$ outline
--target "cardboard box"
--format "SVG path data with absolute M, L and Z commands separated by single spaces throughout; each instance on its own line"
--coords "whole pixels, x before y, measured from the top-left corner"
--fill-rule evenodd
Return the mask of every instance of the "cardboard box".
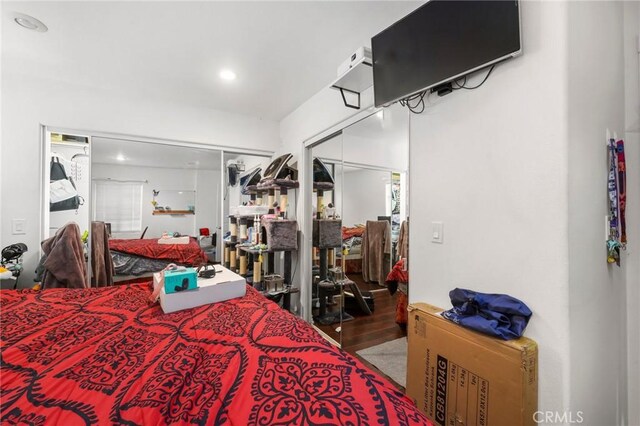
M 193 268 L 184 268 L 186 269 L 170 270 L 164 271 L 164 288 L 166 293 L 168 294 L 196 289 L 198 287 L 196 270 Z
M 197 281 L 198 285 L 198 289 L 175 293 L 167 294 L 163 286 L 160 294 L 160 303 L 162 308 L 165 313 L 169 313 L 227 300 L 238 297 L 243 297 L 246 292 L 246 282 L 245 278 L 219 265 L 215 265 L 216 271 L 215 277 L 206 279 L 198 277 Z
M 415 401 L 418 408 L 438 426 L 509 426 L 536 425 L 533 416 L 537 408 L 538 375 L 537 370 L 537 344 L 529 338 L 506 341 L 484 335 L 462 327 L 440 316 L 443 309 L 426 304 L 418 303 L 409 306 L 407 385 L 406 394 Z

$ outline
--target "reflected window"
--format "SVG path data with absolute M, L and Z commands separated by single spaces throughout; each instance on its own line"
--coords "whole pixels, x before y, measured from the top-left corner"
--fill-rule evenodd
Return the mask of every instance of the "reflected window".
M 106 222 L 111 224 L 111 233 L 139 232 L 142 230 L 142 201 L 143 187 L 142 183 L 98 182 L 94 184 L 94 204 L 93 220 Z

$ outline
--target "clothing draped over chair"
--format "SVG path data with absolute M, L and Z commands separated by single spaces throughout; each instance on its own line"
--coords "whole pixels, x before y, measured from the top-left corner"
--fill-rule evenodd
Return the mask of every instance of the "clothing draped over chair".
M 42 242 L 41 246 L 44 252 L 45 259 L 43 263 L 44 269 L 42 281 L 43 288 L 88 288 L 86 264 L 79 226 L 75 223 L 68 223 L 57 231 L 54 236 Z
M 383 286 L 385 279 L 391 268 L 390 259 L 392 243 L 391 238 L 391 229 L 388 221 L 367 221 L 363 236 L 362 249 L 362 274 L 365 282 L 377 282 Z
M 109 237 L 107 228 L 104 222 L 95 221 L 91 223 L 91 256 L 92 278 L 92 287 L 104 287 L 113 285 L 114 266 L 109 247 Z

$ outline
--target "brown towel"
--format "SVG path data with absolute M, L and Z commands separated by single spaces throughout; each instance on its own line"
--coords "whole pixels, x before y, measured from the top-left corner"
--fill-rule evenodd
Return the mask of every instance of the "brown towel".
M 95 221 L 91 223 L 91 252 L 92 274 L 92 287 L 104 287 L 113 285 L 114 266 L 109 247 L 109 238 L 107 228 L 104 222 Z
M 367 221 L 362 243 L 362 272 L 364 281 L 368 282 L 372 281 L 384 285 L 385 278 L 391 269 L 390 257 L 391 249 L 391 238 L 390 225 L 388 221 Z
M 72 288 L 88 288 L 85 259 L 79 226 L 73 222 L 67 224 L 56 232 L 54 236 L 42 242 L 41 246 L 45 254 L 46 258 L 44 265 L 45 270 L 42 282 L 44 288 L 59 288 L 63 287 Z
M 409 249 L 409 224 L 408 220 L 402 222 L 401 226 L 397 245 L 398 249 L 398 257 L 401 259 L 408 257 Z

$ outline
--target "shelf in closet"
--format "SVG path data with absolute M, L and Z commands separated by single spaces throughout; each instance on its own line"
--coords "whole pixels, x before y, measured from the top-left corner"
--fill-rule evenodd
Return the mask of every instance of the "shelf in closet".
M 155 210 L 151 213 L 154 215 L 194 215 L 196 211 L 186 210 L 177 210 L 163 211 Z

